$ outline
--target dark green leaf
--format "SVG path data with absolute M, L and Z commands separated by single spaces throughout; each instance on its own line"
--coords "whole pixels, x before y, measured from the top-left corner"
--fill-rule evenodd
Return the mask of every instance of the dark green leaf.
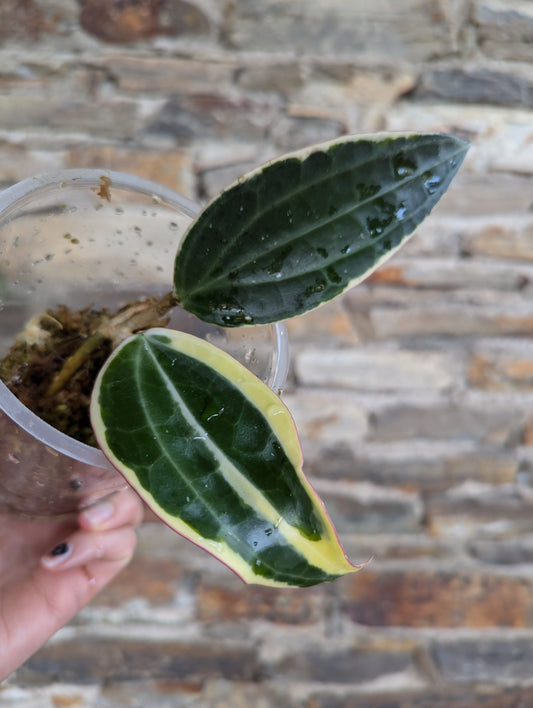
M 464 141 L 445 135 L 383 135 L 342 139 L 284 157 L 246 175 L 211 202 L 189 229 L 176 258 L 174 288 L 183 307 L 206 321 L 226 326 L 269 323 L 298 315 L 330 300 L 363 279 L 395 251 L 422 221 L 445 192 L 465 156 L 468 146 Z

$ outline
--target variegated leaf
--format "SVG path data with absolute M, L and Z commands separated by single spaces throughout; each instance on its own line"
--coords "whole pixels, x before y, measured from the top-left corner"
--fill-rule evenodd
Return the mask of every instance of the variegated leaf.
M 161 329 L 155 329 L 129 339 L 116 350 L 100 374 L 92 399 L 91 413 L 94 431 L 102 450 L 144 500 L 168 525 L 217 557 L 249 583 L 288 586 L 310 586 L 359 569 L 348 562 L 322 504 L 302 473 L 302 458 L 297 433 L 289 412 L 276 394 L 230 356 L 205 341 L 184 333 Z

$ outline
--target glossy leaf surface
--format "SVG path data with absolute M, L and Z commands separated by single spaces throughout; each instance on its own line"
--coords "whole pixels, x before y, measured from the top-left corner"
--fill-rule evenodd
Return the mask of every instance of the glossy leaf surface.
M 412 135 L 380 135 L 346 138 L 288 155 L 244 176 L 211 202 L 191 226 L 176 257 L 174 287 L 182 306 L 203 320 L 225 326 L 236 326 L 274 322 L 303 313 L 333 298 L 362 280 L 398 249 L 444 194 L 466 154 L 468 144 L 454 137 L 440 134 Z
M 92 397 L 91 414 L 95 434 L 103 451 L 145 501 L 169 526 L 215 555 L 249 583 L 306 586 L 326 581 L 358 569 L 347 561 L 322 504 L 302 473 L 302 458 L 295 426 L 287 409 L 276 394 L 230 356 L 205 341 L 184 333 L 163 329 L 155 329 L 129 339 L 115 351 L 100 374 Z

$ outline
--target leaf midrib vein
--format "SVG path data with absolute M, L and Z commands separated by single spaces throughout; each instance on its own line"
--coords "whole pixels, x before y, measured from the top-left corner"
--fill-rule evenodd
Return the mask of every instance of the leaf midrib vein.
M 144 338 L 147 350 L 157 370 L 164 382 L 171 396 L 178 406 L 187 423 L 203 438 L 203 442 L 219 463 L 219 472 L 238 495 L 234 486 L 224 473 L 223 467 L 233 470 L 233 473 L 241 479 L 245 486 L 248 486 L 263 498 L 272 512 L 272 519 L 265 518 L 265 522 L 272 523 L 279 518 L 279 514 L 265 496 L 243 474 L 229 459 L 210 439 L 206 430 L 192 414 L 167 375 L 161 367 L 150 346 L 148 341 Z M 179 475 L 179 469 L 165 449 L 145 407 L 147 422 L 154 435 L 161 452 Z M 214 517 L 218 520 L 218 516 L 213 510 L 212 505 L 207 502 L 205 496 L 200 492 L 181 474 L 180 477 L 185 480 L 187 487 L 198 497 Z M 236 535 L 230 531 L 235 539 Z M 137 386 L 141 378 L 139 376 Z M 256 508 L 255 513 L 259 513 Z

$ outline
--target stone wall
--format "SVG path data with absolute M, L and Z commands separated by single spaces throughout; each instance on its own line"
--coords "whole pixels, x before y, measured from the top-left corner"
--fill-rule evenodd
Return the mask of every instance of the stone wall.
M 505 708 L 533 705 L 533 308 L 533 6 L 524 0 L 4 0 L 0 6 L 0 184 L 7 185 L 29 175 L 61 167 L 96 166 L 128 171 L 160 181 L 198 199 L 205 199 L 247 169 L 286 150 L 351 132 L 386 130 L 445 130 L 470 139 L 473 146 L 457 181 L 408 246 L 368 281 L 334 303 L 289 324 L 294 364 L 285 398 L 300 427 L 308 474 L 326 501 L 351 559 L 375 558 L 362 572 L 327 586 L 288 592 L 242 586 L 229 571 L 155 522 L 141 530 L 139 551 L 128 570 L 0 689 L 2 706 L 139 706 L 359 708 Z

